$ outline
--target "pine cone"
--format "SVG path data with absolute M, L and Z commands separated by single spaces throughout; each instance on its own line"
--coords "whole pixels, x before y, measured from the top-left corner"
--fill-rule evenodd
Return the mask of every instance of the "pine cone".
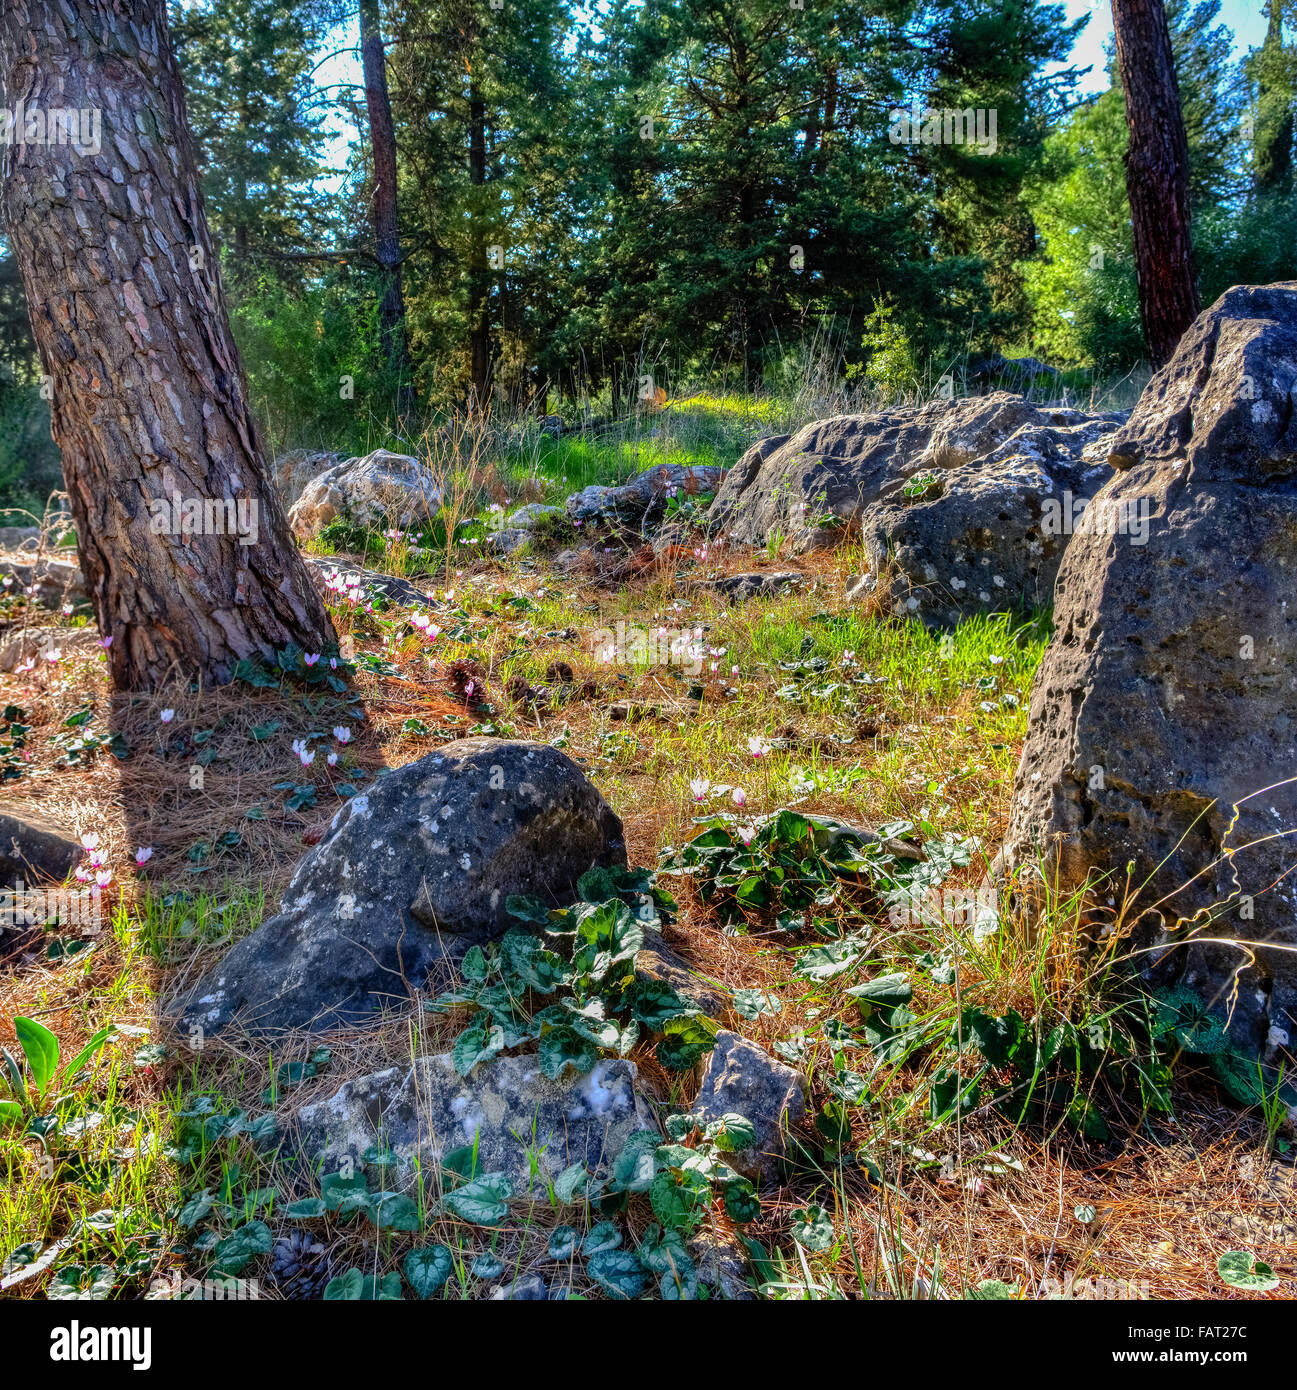
M 326 1246 L 304 1231 L 296 1231 L 276 1241 L 272 1250 L 268 1280 L 285 1299 L 297 1301 L 320 1300 L 332 1274 L 332 1263 Z

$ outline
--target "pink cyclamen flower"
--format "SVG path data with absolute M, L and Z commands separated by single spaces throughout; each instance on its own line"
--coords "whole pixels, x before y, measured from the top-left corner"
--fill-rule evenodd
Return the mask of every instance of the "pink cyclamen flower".
M 96 886 L 103 888 L 109 886 L 112 880 L 112 874 L 110 870 L 102 869 L 96 872 L 95 877 Z
M 89 882 L 91 878 L 91 874 L 85 866 L 78 866 L 75 872 L 75 876 L 79 882 Z
M 731 798 L 735 805 L 742 807 L 746 802 L 746 794 L 743 788 L 737 787 L 731 791 Z
M 164 724 L 169 724 L 174 719 L 175 711 L 171 708 L 166 708 L 161 711 L 159 715 L 160 722 Z
M 749 825 L 739 827 L 737 832 L 745 847 L 750 846 L 755 834 L 755 827 Z
M 112 634 L 102 640 L 101 645 L 106 650 L 111 647 L 113 640 Z
M 694 794 L 695 800 L 701 802 L 709 789 L 710 785 L 709 779 L 701 778 L 696 778 L 691 780 L 690 785 L 691 790 Z
M 320 653 L 309 653 L 304 655 L 304 662 L 307 667 L 312 667 L 317 664 L 320 659 Z
M 769 753 L 771 745 L 764 739 L 758 736 L 753 736 L 748 739 L 748 746 L 750 751 L 754 757 L 761 757 Z
M 138 847 L 135 852 L 135 860 L 137 867 L 141 867 L 152 857 L 153 853 L 152 847 Z
M 298 754 L 301 764 L 305 767 L 311 765 L 316 757 L 315 752 L 302 748 Z
M 332 751 L 327 754 L 326 761 L 330 767 L 336 766 L 338 754 Z
M 345 744 L 349 742 L 351 738 L 351 731 L 348 727 L 342 726 L 335 726 L 332 731 L 334 737 L 340 744 Z
M 98 849 L 101 844 L 101 837 L 96 833 L 88 833 L 81 836 L 80 841 L 83 849 L 88 852 Z

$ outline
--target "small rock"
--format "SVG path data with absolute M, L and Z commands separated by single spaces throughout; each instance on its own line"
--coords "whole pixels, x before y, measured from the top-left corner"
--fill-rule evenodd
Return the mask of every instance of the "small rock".
M 714 985 L 692 969 L 655 931 L 645 935 L 645 943 L 635 957 L 635 969 L 637 974 L 668 984 L 683 998 L 713 1018 L 720 1017 L 726 1006 L 727 996 L 721 987 Z
M 79 565 L 74 561 L 43 556 L 39 558 L 20 552 L 16 556 L 0 557 L 0 579 L 9 578 L 13 581 L 8 589 L 25 591 L 34 586 L 36 591 L 31 597 L 43 606 L 52 609 L 58 609 L 68 602 L 75 604 L 88 602 L 88 595 Z
M 546 517 L 562 515 L 561 507 L 537 503 L 531 503 L 518 508 L 508 518 L 511 527 L 529 529 L 538 521 Z
M 700 1229 L 690 1243 L 689 1249 L 694 1259 L 700 1281 L 709 1285 L 726 1301 L 753 1301 L 756 1297 L 748 1281 L 747 1275 L 749 1259 L 741 1238 L 733 1231 L 709 1223 Z
M 727 1157 L 737 1170 L 771 1182 L 778 1177 L 778 1160 L 786 1153 L 788 1130 L 800 1122 L 806 1112 L 801 1074 L 770 1057 L 760 1047 L 732 1032 L 719 1031 L 692 1112 L 703 1125 L 728 1113 L 738 1113 L 751 1122 L 756 1130 L 756 1145 L 750 1150 Z
M 500 1285 L 492 1291 L 488 1301 L 548 1300 L 557 1297 L 563 1297 L 564 1293 L 552 1293 L 548 1290 L 544 1281 L 539 1275 L 532 1274 L 520 1277 L 514 1283 Z
M 335 452 L 300 449 L 291 451 L 276 459 L 271 468 L 273 478 L 289 507 L 297 502 L 305 488 L 316 478 L 336 467 L 343 462 L 342 456 Z

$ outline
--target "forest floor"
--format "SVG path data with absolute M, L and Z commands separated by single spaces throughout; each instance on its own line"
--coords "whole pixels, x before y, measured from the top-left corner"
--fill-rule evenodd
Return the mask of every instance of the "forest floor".
M 51 1084 L 46 1132 L 0 1130 L 0 1277 L 11 1278 L 54 1250 L 48 1270 L 14 1283 L 10 1296 L 141 1295 L 178 1277 L 200 1277 L 246 1226 L 248 1277 L 270 1298 L 292 1295 L 270 1272 L 264 1240 L 309 1230 L 335 1272 L 394 1273 L 414 1246 L 443 1242 L 455 1258 L 443 1297 L 485 1297 L 493 1285 L 472 1270 L 487 1248 L 517 1274 L 533 1271 L 599 1298 L 577 1258 L 550 1255 L 551 1227 L 599 1220 L 548 1199 L 490 1232 L 432 1210 L 414 1235 L 330 1217 L 294 1220 L 283 1208 L 302 1193 L 259 1141 L 263 1124 L 401 1056 L 446 1048 L 459 1025 L 419 1009 L 398 1011 L 380 1028 L 267 1049 L 236 1040 L 189 1053 L 162 1021 L 162 1003 L 268 915 L 301 855 L 363 780 L 470 733 L 544 740 L 574 757 L 624 822 L 630 863 L 652 869 L 709 824 L 749 835 L 781 810 L 839 818 L 922 846 L 937 893 L 907 917 L 848 890 L 780 921 L 776 877 L 760 866 L 744 910 L 689 875 L 660 876 L 680 907 L 667 942 L 727 999 L 723 1021 L 806 1075 L 809 1115 L 782 1180 L 744 1231 L 754 1252 L 753 1279 L 770 1298 L 961 1298 L 979 1289 L 1008 1297 L 1291 1298 L 1297 1273 L 1297 1187 L 1290 1153 L 1261 1105 L 1241 1109 L 1220 1092 L 1204 1058 L 1153 1049 L 1149 1007 L 1118 982 L 1122 932 L 1061 900 L 1028 933 L 989 879 L 1025 730 L 1029 688 L 1048 633 L 1044 620 L 971 619 L 945 638 L 842 596 L 861 558 L 848 547 L 812 558 L 729 553 L 702 543 L 660 556 L 614 548 L 566 571 L 544 552 L 497 560 L 470 546 L 449 549 L 426 582 L 432 638 L 402 609 L 330 596 L 338 634 L 354 643 L 356 677 L 344 693 L 281 684 L 111 697 L 101 656 L 69 654 L 1 682 L 8 792 L 98 839 L 106 917 L 99 933 L 51 932 L 36 963 L 0 970 L 0 1041 L 14 1051 L 13 1018 L 38 1018 L 70 1057 L 101 1028 L 115 1031 L 85 1072 Z M 1071 1077 L 1013 1079 L 986 1030 L 1008 1027 L 1040 1047 L 1062 1027 L 1098 1039 L 1103 1062 Z M 701 663 L 599 660 L 590 634 L 622 624 L 701 643 Z M 752 568 L 799 569 L 801 590 L 732 606 L 699 581 Z M 698 1083 L 636 1046 L 643 1087 L 671 1109 L 687 1106 Z M 1217 1270 L 1221 1255 L 1241 1249 L 1273 1268 L 1277 1289 L 1231 1287 Z M 901 1010 L 864 1006 L 848 989 L 900 974 L 910 995 Z M 365 562 L 406 575 L 423 567 L 402 542 L 380 543 Z M 301 740 L 321 754 L 304 767 L 292 745 Z M 632 1212 L 625 1235 L 633 1245 L 645 1223 Z

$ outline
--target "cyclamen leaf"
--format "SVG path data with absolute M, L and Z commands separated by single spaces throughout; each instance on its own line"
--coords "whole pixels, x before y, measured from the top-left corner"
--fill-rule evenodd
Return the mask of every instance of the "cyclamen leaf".
M 586 1235 L 581 1245 L 582 1253 L 588 1257 L 619 1248 L 622 1242 L 621 1230 L 611 1222 L 598 1222 Z
M 539 1054 L 542 1070 L 551 1080 L 557 1080 L 568 1065 L 583 1074 L 591 1070 L 598 1059 L 598 1052 L 595 1046 L 568 1026 L 553 1029 L 544 1035 L 540 1041 Z
M 587 1273 L 609 1297 L 618 1300 L 638 1299 L 647 1286 L 647 1276 L 637 1257 L 629 1252 L 618 1250 L 605 1250 L 592 1256 L 587 1264 Z
M 584 1198 L 584 1191 L 589 1175 L 586 1165 L 577 1161 L 564 1170 L 554 1181 L 553 1186 L 555 1194 L 561 1202 L 567 1205 L 574 1204 L 579 1187 Z
M 504 1172 L 493 1172 L 478 1177 L 444 1198 L 444 1206 L 461 1219 L 477 1226 L 495 1226 L 505 1219 L 508 1212 L 508 1201 L 514 1194 L 513 1184 Z
M 467 1028 L 456 1039 L 452 1048 L 452 1061 L 459 1076 L 466 1076 L 481 1062 L 488 1061 L 505 1048 L 505 1035 L 503 1029 L 497 1025 L 488 1026 L 483 1015 L 478 1016 L 484 1020 Z
M 426 1299 L 443 1287 L 452 1272 L 453 1260 L 451 1252 L 445 1245 L 437 1244 L 428 1247 L 413 1249 L 406 1256 L 403 1267 L 406 1278 L 420 1299 Z

